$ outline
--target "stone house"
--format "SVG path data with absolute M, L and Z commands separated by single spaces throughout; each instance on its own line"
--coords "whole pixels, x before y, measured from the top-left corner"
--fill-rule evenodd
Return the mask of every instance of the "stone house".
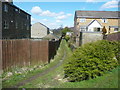
M 98 32 L 102 31 L 102 27 L 103 29 L 104 25 L 107 31 L 107 35 L 109 33 L 113 33 L 119 31 L 118 24 L 118 19 L 120 19 L 120 17 L 118 17 L 119 12 L 117 11 L 75 11 L 74 24 L 75 30 L 80 31 L 85 31 Z
M 3 7 L 1 8 L 0 9 L 0 36 L 1 36 L 0 38 L 3 39 L 17 39 L 26 38 L 30 38 L 30 33 L 31 27 L 30 29 L 31 25 L 31 15 L 19 8 L 13 4 L 12 0 L 6 0 L 9 2 L 4 2 L 0 1 L 0 7 Z
M 31 38 L 42 38 L 49 34 L 49 28 L 41 23 L 39 22 L 36 23 L 31 26 Z
M 76 40 L 77 46 L 82 45 L 83 41 L 85 44 L 86 42 L 95 41 L 103 39 L 103 37 L 102 32 L 104 26 L 107 32 L 106 34 L 117 32 L 120 30 L 118 26 L 118 19 L 120 19 L 120 17 L 118 17 L 119 12 L 117 11 L 82 11 L 78 10 L 80 11 L 75 11 L 74 22 L 74 33 L 76 37 Z

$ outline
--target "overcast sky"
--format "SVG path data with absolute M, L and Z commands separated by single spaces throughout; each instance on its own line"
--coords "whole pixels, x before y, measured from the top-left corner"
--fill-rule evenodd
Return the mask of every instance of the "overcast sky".
M 48 0 L 45 1 L 47 2 L 39 2 L 42 0 L 37 1 L 39 0 L 23 0 L 25 1 L 19 0 L 14 0 L 14 4 L 18 6 L 20 8 L 24 10 L 30 14 L 31 14 L 31 23 L 33 24 L 37 22 L 40 22 L 52 29 L 55 28 L 59 28 L 62 24 L 64 28 L 65 26 L 72 27 L 74 26 L 74 14 L 76 10 L 87 10 L 104 11 L 118 11 L 118 0 L 103 0 L 105 2 L 99 2 L 102 1 L 102 0 L 82 0 L 85 2 L 72 2 L 74 1 L 78 1 L 76 0 L 65 0 L 68 2 L 52 2 L 55 0 L 49 0 L 49 3 L 48 1 L 47 3 Z

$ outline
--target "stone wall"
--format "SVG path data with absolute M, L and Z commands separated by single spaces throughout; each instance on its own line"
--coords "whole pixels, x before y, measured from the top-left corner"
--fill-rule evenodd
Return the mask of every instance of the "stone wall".
M 103 34 L 100 32 L 80 32 L 79 43 L 79 45 L 82 45 L 87 43 L 94 42 L 98 40 L 102 40 L 103 38 Z
M 106 35 L 105 39 L 111 41 L 120 41 L 120 32 L 115 33 Z

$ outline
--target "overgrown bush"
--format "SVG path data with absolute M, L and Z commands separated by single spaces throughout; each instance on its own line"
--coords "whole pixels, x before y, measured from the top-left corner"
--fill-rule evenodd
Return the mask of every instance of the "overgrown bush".
M 78 48 L 69 59 L 71 60 L 66 64 L 64 68 L 65 78 L 66 78 L 70 81 L 74 81 L 72 82 L 86 80 L 96 78 L 98 76 L 100 76 L 104 74 L 104 72 L 109 71 L 113 69 L 117 66 L 118 62 L 116 58 L 115 57 L 115 50 L 118 49 L 116 45 L 118 44 L 116 43 L 117 44 L 113 44 L 113 42 L 109 42 L 104 40 L 100 41 L 99 41 L 92 43 L 90 43 Z
M 70 36 L 66 35 L 65 38 L 66 42 L 67 40 L 67 43 L 70 38 Z
M 112 45 L 113 45 L 113 49 L 115 53 L 117 59 L 120 64 L 120 41 L 116 42 L 117 41 L 113 41 L 109 43 Z

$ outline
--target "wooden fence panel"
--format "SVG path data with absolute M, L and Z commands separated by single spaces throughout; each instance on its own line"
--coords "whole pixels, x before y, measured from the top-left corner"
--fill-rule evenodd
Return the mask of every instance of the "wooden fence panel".
M 3 69 L 2 64 L 2 40 L 0 40 L 0 75 L 2 72 L 2 67 Z
M 2 44 L 2 62 L 3 70 L 8 70 L 13 67 L 21 67 L 31 65 L 43 63 L 47 63 L 50 62 L 50 59 L 53 58 L 56 53 L 57 48 L 58 49 L 60 43 L 60 39 L 59 41 L 46 41 L 48 40 L 44 41 L 37 40 L 23 39 L 15 39 L 13 40 L 1 40 Z

